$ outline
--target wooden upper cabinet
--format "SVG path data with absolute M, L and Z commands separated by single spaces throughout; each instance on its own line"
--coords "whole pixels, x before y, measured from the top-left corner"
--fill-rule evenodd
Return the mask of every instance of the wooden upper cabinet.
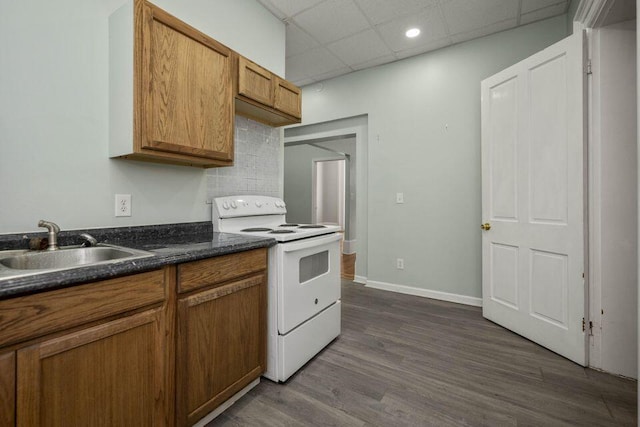
M 287 81 L 280 78 L 276 78 L 274 108 L 297 118 L 301 118 L 301 89 Z
M 272 73 L 256 64 L 241 56 L 238 59 L 238 66 L 239 70 L 238 77 L 238 90 L 239 94 L 268 106 L 274 106 L 274 83 L 275 77 Z
M 232 51 L 216 41 L 161 9 L 143 0 L 132 0 L 110 17 L 110 156 L 201 166 L 202 167 L 233 165 L 234 113 Z
M 236 102 L 235 107 L 236 113 L 271 126 L 281 126 L 301 122 L 301 90 L 296 86 L 272 73 L 240 55 L 236 54 L 237 58 L 236 62 Z

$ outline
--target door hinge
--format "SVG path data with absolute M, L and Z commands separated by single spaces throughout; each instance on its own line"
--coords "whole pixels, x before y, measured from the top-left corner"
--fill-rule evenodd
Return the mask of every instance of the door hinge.
M 585 332 L 586 328 L 587 327 L 585 318 L 583 316 L 582 321 L 582 331 Z M 593 328 L 593 322 L 589 320 L 588 325 L 590 333 L 592 332 Z
M 585 72 L 587 75 L 591 75 L 592 73 L 592 64 L 591 59 L 588 59 L 586 62 Z

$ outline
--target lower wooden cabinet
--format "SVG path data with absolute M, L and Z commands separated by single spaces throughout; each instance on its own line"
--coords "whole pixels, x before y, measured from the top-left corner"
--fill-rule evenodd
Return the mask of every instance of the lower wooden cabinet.
M 165 426 L 164 355 L 166 350 L 162 307 L 127 316 L 116 320 L 47 340 L 17 351 L 17 426 L 67 426 L 80 425 L 103 426 Z
M 261 375 L 266 366 L 266 273 L 261 273 L 217 287 L 192 294 L 178 300 L 177 319 L 176 383 L 177 391 L 177 409 L 178 425 L 191 425 L 200 419 Z
M 0 353 L 0 427 L 15 426 L 15 352 Z
M 157 426 L 192 425 L 260 376 L 266 369 L 267 249 L 256 250 L 222 256 L 138 274 L 0 301 L 0 426 Z

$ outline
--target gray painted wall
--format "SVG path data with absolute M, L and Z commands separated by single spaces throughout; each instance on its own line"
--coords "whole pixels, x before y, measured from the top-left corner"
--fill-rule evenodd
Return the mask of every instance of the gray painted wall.
M 304 88 L 303 99 L 304 125 L 368 114 L 368 235 L 366 273 L 368 280 L 402 285 L 475 297 L 481 297 L 481 251 L 479 226 L 481 222 L 480 151 L 480 81 L 563 38 L 568 34 L 565 15 L 411 58 L 343 76 Z M 395 204 L 396 192 L 404 192 L 405 204 Z M 405 270 L 396 270 L 395 258 L 404 258 Z
M 284 199 L 287 205 L 287 219 L 290 222 L 303 223 L 311 223 L 312 195 L 312 163 L 314 159 L 320 159 L 335 158 L 325 150 L 307 145 L 298 145 L 296 146 L 285 146 L 284 151 L 284 185 L 283 187 Z
M 210 206 L 205 203 L 211 196 L 207 189 L 216 187 L 203 169 L 108 159 L 108 19 L 110 14 L 123 4 L 125 0 L 22 0 L 0 2 L 0 153 L 0 233 L 32 231 L 40 218 L 53 220 L 65 229 L 181 222 L 210 220 Z M 156 0 L 156 4 L 253 60 L 279 74 L 284 76 L 285 25 L 253 0 L 186 0 L 182 1 Z M 116 193 L 132 194 L 132 218 L 114 218 L 114 197 Z M 252 140 L 259 144 L 259 135 Z

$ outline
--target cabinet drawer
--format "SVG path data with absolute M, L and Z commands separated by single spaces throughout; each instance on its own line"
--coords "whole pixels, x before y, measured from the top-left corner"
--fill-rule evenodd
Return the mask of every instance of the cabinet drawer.
M 267 263 L 267 249 L 256 249 L 250 251 L 233 254 L 182 264 L 178 266 L 178 291 L 182 293 L 196 289 L 220 283 L 266 269 Z
M 0 301 L 0 346 L 11 344 L 62 330 L 163 301 L 165 293 L 163 269 L 145 273 L 117 278 L 69 288 Z

